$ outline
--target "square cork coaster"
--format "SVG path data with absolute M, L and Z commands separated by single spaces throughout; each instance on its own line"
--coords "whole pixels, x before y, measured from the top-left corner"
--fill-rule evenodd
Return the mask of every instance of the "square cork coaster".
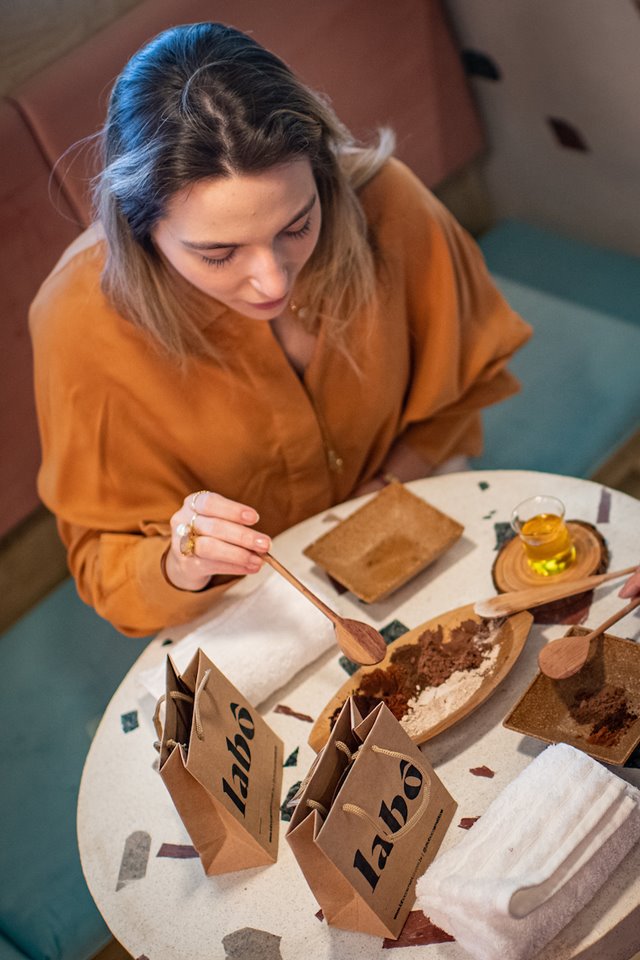
M 539 672 L 503 723 L 506 728 L 551 743 L 564 742 L 608 764 L 623 765 L 640 743 L 640 644 L 605 633 L 591 642 L 589 656 L 583 668 L 572 676 L 562 680 L 554 680 Z M 586 695 L 595 694 L 605 686 L 622 689 L 629 711 L 619 730 L 596 729 L 594 717 L 587 722 L 579 722 L 575 716 L 576 701 Z M 590 632 L 585 627 L 572 626 L 566 635 L 583 634 Z
M 303 553 L 363 601 L 370 603 L 384 599 L 438 558 L 460 538 L 465 527 L 412 493 L 399 483 L 392 483 L 343 521 L 304 549 Z

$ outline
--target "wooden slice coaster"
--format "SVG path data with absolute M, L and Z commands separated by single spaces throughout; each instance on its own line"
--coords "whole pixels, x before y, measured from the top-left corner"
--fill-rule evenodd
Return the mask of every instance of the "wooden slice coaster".
M 492 569 L 492 577 L 496 590 L 500 593 L 507 592 L 540 585 L 546 582 L 558 582 L 577 579 L 606 571 L 609 563 L 609 554 L 605 540 L 594 526 L 584 521 L 572 520 L 566 522 L 576 548 L 576 557 L 573 563 L 565 570 L 550 577 L 544 577 L 537 574 L 529 567 L 522 544 L 517 536 L 507 542 L 501 547 Z

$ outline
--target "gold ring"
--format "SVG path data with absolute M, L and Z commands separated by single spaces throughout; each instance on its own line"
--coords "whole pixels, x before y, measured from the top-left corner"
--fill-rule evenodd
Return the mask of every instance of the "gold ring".
M 202 494 L 207 494 L 211 492 L 207 490 L 201 490 L 196 492 L 191 496 L 190 501 L 190 507 L 195 513 L 196 509 L 196 501 L 198 497 Z
M 187 524 L 182 523 L 177 526 L 176 531 L 180 535 L 179 547 L 181 552 L 184 556 L 191 557 L 195 555 L 196 540 L 199 535 L 195 527 L 195 523 L 198 515 L 194 513 L 191 518 L 190 522 Z
M 181 554 L 188 557 L 191 557 L 195 555 L 195 550 L 197 535 L 193 531 L 188 534 L 181 537 L 179 545 Z

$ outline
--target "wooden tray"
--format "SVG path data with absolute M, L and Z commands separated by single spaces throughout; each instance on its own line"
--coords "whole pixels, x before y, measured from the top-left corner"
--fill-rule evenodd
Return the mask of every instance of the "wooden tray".
M 523 545 L 517 536 L 505 543 L 500 550 L 492 569 L 492 578 L 498 592 L 508 592 L 552 582 L 556 583 L 568 580 L 574 580 L 605 571 L 608 563 L 608 553 L 605 542 L 595 527 L 583 521 L 569 520 L 567 525 L 576 548 L 576 557 L 573 563 L 565 570 L 552 576 L 545 577 L 535 573 L 528 565 Z
M 304 554 L 363 601 L 370 603 L 384 599 L 435 560 L 459 539 L 464 529 L 462 525 L 408 490 L 401 483 L 392 483 L 361 507 L 303 550 Z
M 525 610 L 506 619 L 494 641 L 501 647 L 492 671 L 483 678 L 480 686 L 473 691 L 468 700 L 439 722 L 410 737 L 415 743 L 420 744 L 434 737 L 468 715 L 487 699 L 513 667 L 526 641 L 533 619 L 531 614 Z M 377 665 L 359 668 L 340 688 L 332 699 L 325 707 L 312 728 L 308 742 L 317 753 L 324 745 L 330 735 L 330 719 L 334 713 L 358 687 L 363 675 L 377 669 L 383 669 L 390 664 L 393 652 L 399 647 L 409 644 L 417 644 L 422 633 L 427 629 L 433 629 L 440 625 L 444 628 L 451 628 L 466 620 L 481 622 L 483 618 L 474 613 L 472 603 L 437 616 L 404 634 L 389 645 L 385 659 Z
M 606 763 L 623 765 L 640 742 L 640 644 L 605 633 L 591 642 L 589 657 L 584 667 L 571 677 L 559 681 L 553 680 L 539 672 L 502 724 L 507 728 L 549 743 L 564 742 Z M 579 724 L 571 715 L 569 707 L 578 691 L 596 689 L 604 683 L 624 687 L 630 708 L 638 716 L 614 745 L 590 744 L 588 740 L 592 724 Z M 585 634 L 589 632 L 588 628 L 573 626 L 566 635 Z

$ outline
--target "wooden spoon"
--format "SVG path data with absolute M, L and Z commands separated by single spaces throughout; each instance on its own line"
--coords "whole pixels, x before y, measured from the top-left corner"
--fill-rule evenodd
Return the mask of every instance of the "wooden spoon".
M 384 639 L 375 628 L 363 622 L 341 617 L 336 613 L 302 583 L 286 568 L 270 554 L 263 554 L 263 559 L 295 587 L 333 623 L 337 642 L 345 655 L 354 662 L 361 664 L 375 664 L 384 659 L 387 648 Z
M 478 601 L 474 604 L 474 612 L 483 617 L 487 618 L 505 616 L 527 609 L 593 589 L 606 581 L 630 574 L 637 570 L 637 565 L 620 571 L 596 575 L 574 580 L 564 580 L 504 593 L 486 600 Z
M 552 679 L 564 679 L 578 672 L 583 666 L 587 659 L 589 652 L 590 642 L 601 634 L 608 628 L 640 605 L 640 596 L 630 601 L 627 605 L 610 617 L 594 630 L 586 634 L 559 638 L 549 643 L 539 652 L 538 662 L 541 672 Z

